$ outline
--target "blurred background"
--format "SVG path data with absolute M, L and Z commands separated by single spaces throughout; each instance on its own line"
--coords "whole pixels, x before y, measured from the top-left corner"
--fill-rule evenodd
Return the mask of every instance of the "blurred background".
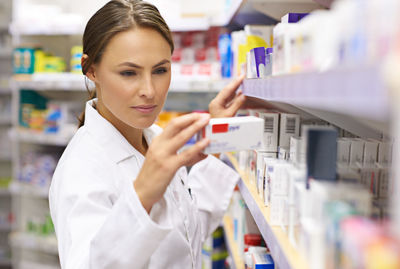
M 247 74 L 241 89 L 248 98 L 245 106 L 236 116 L 256 116 L 264 119 L 264 144 L 259 150 L 231 152 L 221 155 L 221 159 L 240 173 L 241 178 L 220 228 L 204 243 L 202 268 L 292 268 L 296 269 L 349 268 L 400 269 L 400 184 L 397 176 L 400 165 L 398 141 L 400 132 L 400 2 L 396 0 L 171 0 L 151 0 L 159 9 L 173 32 L 175 45 L 172 68 L 172 81 L 165 106 L 156 123 L 164 127 L 172 118 L 194 111 L 207 111 L 209 102 L 233 78 L 241 74 Z M 64 149 L 77 129 L 77 117 L 82 112 L 87 96 L 84 77 L 81 72 L 82 36 L 85 25 L 91 15 L 108 1 L 104 0 L 0 0 L 0 268 L 47 269 L 60 268 L 54 227 L 49 214 L 48 191 L 53 172 Z

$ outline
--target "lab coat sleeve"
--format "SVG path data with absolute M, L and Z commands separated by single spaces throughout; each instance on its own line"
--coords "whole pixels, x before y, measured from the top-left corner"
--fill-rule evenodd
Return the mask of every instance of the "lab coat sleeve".
M 102 169 L 102 174 L 94 170 L 72 168 L 67 165 L 57 169 L 53 178 L 53 184 L 50 193 L 50 207 L 53 220 L 55 225 L 59 246 L 60 261 L 63 269 L 78 269 L 145 268 L 151 257 L 163 239 L 168 235 L 172 228 L 168 223 L 158 223 L 152 220 L 143 207 L 131 183 L 124 186 L 122 193 L 118 195 L 112 184 L 107 184 L 107 180 L 119 180 L 111 173 L 103 173 L 106 169 Z M 156 206 L 163 206 L 164 198 Z
M 204 241 L 221 223 L 223 217 L 228 207 L 235 187 L 239 179 L 239 175 L 231 168 L 218 159 L 211 155 L 204 160 L 193 166 L 188 175 L 188 183 L 191 190 L 196 199 L 198 209 L 202 228 L 202 240 Z

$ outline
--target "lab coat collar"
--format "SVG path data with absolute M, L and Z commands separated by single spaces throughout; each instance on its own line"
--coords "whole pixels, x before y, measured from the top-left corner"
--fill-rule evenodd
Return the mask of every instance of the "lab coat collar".
M 136 150 L 116 128 L 107 120 L 101 116 L 93 106 L 97 102 L 97 98 L 90 100 L 86 103 L 84 127 L 101 147 L 103 147 L 112 159 L 117 163 L 118 163 L 133 156 L 138 160 L 138 156 L 143 156 L 140 152 Z M 152 139 L 162 131 L 161 128 L 153 124 L 152 126 L 144 130 L 144 136 L 149 146 L 152 140 Z

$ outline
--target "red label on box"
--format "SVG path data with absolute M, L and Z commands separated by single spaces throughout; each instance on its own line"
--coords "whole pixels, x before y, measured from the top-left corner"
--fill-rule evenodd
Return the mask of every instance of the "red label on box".
M 216 124 L 212 126 L 212 133 L 223 133 L 228 132 L 228 130 L 229 124 Z

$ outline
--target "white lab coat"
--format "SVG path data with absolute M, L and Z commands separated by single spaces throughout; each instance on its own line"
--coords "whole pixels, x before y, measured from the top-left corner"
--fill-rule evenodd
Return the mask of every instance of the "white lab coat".
M 220 223 L 239 177 L 237 173 L 222 162 L 211 156 L 193 166 L 188 175 L 185 166 L 178 171 L 161 200 L 152 207 L 150 214 L 145 211 L 133 187 L 133 183 L 144 161 L 144 156 L 133 148 L 115 127 L 100 115 L 92 106 L 93 99 L 86 104 L 84 126 L 79 129 L 67 147 L 60 160 L 54 174 L 49 194 L 50 210 L 57 236 L 60 261 L 63 269 L 128 269 L 139 268 L 201 268 L 201 247 L 205 239 Z M 143 132 L 148 143 L 163 130 L 154 124 Z M 188 190 L 190 185 L 192 198 Z

